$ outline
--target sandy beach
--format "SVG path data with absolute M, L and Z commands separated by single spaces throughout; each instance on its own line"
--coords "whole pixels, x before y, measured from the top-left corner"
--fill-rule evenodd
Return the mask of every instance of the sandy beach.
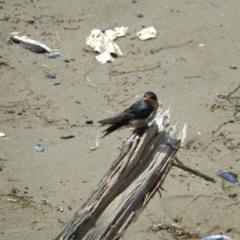
M 0 47 L 0 131 L 7 136 L 0 138 L 0 239 L 5 240 L 54 239 L 77 210 L 89 197 L 119 154 L 122 143 L 131 133 L 132 129 L 123 129 L 99 140 L 99 148 L 93 151 L 89 150 L 96 145 L 96 136 L 105 128 L 99 128 L 98 120 L 112 116 L 124 110 L 140 98 L 146 91 L 153 91 L 161 102 L 164 110 L 170 108 L 172 125 L 177 124 L 177 133 L 187 122 L 188 128 L 184 147 L 179 150 L 177 156 L 186 165 L 215 178 L 215 185 L 174 167 L 170 171 L 162 187 L 161 197 L 157 193 L 138 218 L 127 230 L 122 239 L 131 240 L 173 240 L 175 236 L 170 230 L 157 230 L 156 226 L 160 224 L 180 226 L 184 231 L 195 235 L 195 239 L 214 234 L 224 234 L 235 240 L 240 239 L 239 220 L 240 186 L 222 180 L 216 175 L 220 171 L 229 171 L 239 175 L 240 167 L 239 89 L 240 49 L 239 38 L 240 2 L 236 0 L 230 1 L 217 0 L 207 1 L 178 0 L 170 1 L 121 0 L 85 1 L 59 1 L 36 0 L 22 1 L 0 1 L 1 42 Z M 86 44 L 86 39 L 93 29 L 107 30 L 122 26 L 129 27 L 127 35 L 116 40 L 124 55 L 111 63 L 102 64 L 95 60 L 96 54 Z M 19 32 L 19 36 L 25 35 L 61 52 L 62 56 L 55 59 L 48 58 L 43 54 L 34 53 L 9 40 L 13 32 Z M 159 35 L 154 39 L 142 41 L 137 38 L 136 33 L 145 27 L 155 27 Z M 44 151 L 38 152 L 34 148 L 37 143 L 44 147 Z M 49 79 L 44 76 L 49 73 L 57 75 L 55 79 Z

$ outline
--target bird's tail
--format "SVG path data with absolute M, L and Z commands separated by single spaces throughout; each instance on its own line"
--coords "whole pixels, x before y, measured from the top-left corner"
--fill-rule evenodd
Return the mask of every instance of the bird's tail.
M 103 133 L 106 133 L 100 138 L 103 138 L 109 134 L 113 132 L 119 128 L 122 127 L 122 124 L 115 124 L 111 126 L 104 130 Z

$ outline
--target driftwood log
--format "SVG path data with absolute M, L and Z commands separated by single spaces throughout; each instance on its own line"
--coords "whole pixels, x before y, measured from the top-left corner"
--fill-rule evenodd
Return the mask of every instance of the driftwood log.
M 186 134 L 186 127 L 185 125 L 178 138 L 175 133 L 175 127 L 169 124 L 170 114 L 160 109 L 154 121 L 149 128 L 135 129 L 132 135 L 124 144 L 120 155 L 114 162 L 112 166 L 100 183 L 98 187 L 89 198 L 68 222 L 62 231 L 55 240 L 67 240 L 71 239 L 78 240 L 98 240 L 102 239 L 107 240 L 119 239 L 123 234 L 129 225 L 141 212 L 151 198 L 161 186 L 171 167 L 176 166 L 188 171 L 189 169 L 180 162 L 176 160 L 175 156 Z M 210 181 L 215 181 L 203 175 L 199 175 L 196 171 L 191 172 Z

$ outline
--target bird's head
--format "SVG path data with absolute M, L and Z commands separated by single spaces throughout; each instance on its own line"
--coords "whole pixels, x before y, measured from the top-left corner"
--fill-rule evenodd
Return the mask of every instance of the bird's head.
M 155 108 L 156 109 L 158 109 L 159 105 L 159 104 L 156 94 L 152 92 L 146 92 L 143 97 L 142 100 L 142 102 Z

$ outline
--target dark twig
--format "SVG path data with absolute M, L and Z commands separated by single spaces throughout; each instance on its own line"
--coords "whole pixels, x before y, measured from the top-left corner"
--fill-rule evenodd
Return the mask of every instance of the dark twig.
M 233 93 L 235 93 L 240 87 L 240 83 L 237 88 L 230 92 L 226 97 L 226 99 L 227 99 L 231 102 L 229 99 Z
M 188 76 L 184 77 L 187 79 L 188 78 L 200 78 L 202 76 L 198 75 L 200 76 Z
M 191 41 L 188 41 L 184 43 L 177 45 L 170 46 L 166 47 L 162 47 L 152 52 L 154 52 L 154 53 L 158 52 L 162 50 L 174 48 L 180 47 L 192 42 L 193 42 L 193 40 L 189 40 Z
M 195 175 L 200 177 L 201 178 L 202 178 L 207 181 L 213 182 L 214 183 L 216 182 L 215 179 L 212 178 L 206 175 L 201 173 L 186 166 L 175 157 L 176 162 L 173 162 L 172 165 L 173 166 L 180 168 Z
M 74 28 L 64 27 L 64 30 L 78 30 L 80 28 L 80 24 L 78 27 Z
M 115 75 L 113 76 L 117 75 L 121 75 L 131 73 L 137 72 L 141 71 L 144 72 L 156 69 L 161 67 L 161 66 L 160 62 L 159 64 L 153 67 L 149 68 L 144 68 L 143 70 L 137 69 L 139 70 L 126 71 L 128 72 L 122 71 L 123 72 L 114 71 L 114 70 L 109 72 L 109 75 Z

